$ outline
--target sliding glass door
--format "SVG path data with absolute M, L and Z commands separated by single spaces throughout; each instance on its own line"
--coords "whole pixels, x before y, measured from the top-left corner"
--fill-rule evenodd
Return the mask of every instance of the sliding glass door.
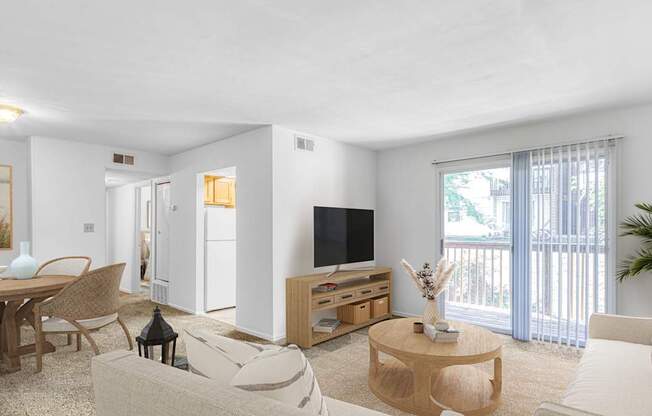
M 615 143 L 613 139 L 587 143 L 550 147 L 510 154 L 501 159 L 496 157 L 439 165 L 441 211 L 441 254 L 459 265 L 445 295 L 445 313 L 448 319 L 466 321 L 511 334 L 517 339 L 546 341 L 581 346 L 587 339 L 589 316 L 595 312 L 613 312 L 615 308 L 615 277 L 612 244 L 614 233 L 613 205 L 608 202 L 614 194 L 614 165 Z
M 510 312 L 511 295 L 510 284 L 510 259 L 511 237 L 510 228 L 511 216 L 510 163 L 509 158 L 501 161 L 489 161 L 487 168 L 482 164 L 443 170 L 440 175 L 443 207 L 441 248 L 445 257 L 459 265 L 445 295 L 446 303 L 445 308 L 447 318 L 475 323 L 502 332 L 509 332 L 511 327 Z

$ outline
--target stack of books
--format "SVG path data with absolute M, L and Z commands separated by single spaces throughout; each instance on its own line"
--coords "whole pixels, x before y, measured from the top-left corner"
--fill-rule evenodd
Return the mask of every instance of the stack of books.
M 457 342 L 461 331 L 456 329 L 452 327 L 449 327 L 447 323 L 445 324 L 439 322 L 435 325 L 428 324 L 424 325 L 424 334 L 430 338 L 433 342 L 444 343 L 452 343 Z
M 316 293 L 317 292 L 328 292 L 336 289 L 337 288 L 337 284 L 333 283 L 324 283 L 319 285 L 315 288 Z
M 317 323 L 312 327 L 315 332 L 332 333 L 341 323 L 338 319 L 324 318 Z

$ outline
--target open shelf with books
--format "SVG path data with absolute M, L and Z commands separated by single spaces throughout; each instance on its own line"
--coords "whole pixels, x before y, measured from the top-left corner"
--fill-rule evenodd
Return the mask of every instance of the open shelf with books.
M 391 317 L 390 313 L 377 318 L 373 318 L 368 321 L 364 323 L 358 324 L 352 324 L 343 322 L 331 333 L 320 332 L 312 331 L 312 339 L 313 345 L 320 343 L 345 334 L 356 330 L 376 323 Z

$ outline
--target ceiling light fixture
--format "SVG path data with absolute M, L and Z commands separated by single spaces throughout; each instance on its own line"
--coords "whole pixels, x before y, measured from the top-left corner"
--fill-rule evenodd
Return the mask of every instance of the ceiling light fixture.
M 0 123 L 11 123 L 17 120 L 24 112 L 22 109 L 8 105 L 0 104 Z

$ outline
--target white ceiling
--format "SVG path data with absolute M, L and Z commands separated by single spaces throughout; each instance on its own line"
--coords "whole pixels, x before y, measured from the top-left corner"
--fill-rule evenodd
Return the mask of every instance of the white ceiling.
M 317 135 L 378 148 L 408 143 L 421 137 L 605 107 L 652 101 L 651 1 L 644 0 L 505 1 L 495 0 L 420 1 L 372 0 L 234 0 L 230 1 L 198 0 L 187 2 L 165 0 L 59 1 L 20 0 L 3 3 L 0 16 L 0 102 L 19 105 L 29 112 L 15 124 L 0 127 L 0 136 L 47 135 L 155 151 L 171 154 L 271 122 Z

